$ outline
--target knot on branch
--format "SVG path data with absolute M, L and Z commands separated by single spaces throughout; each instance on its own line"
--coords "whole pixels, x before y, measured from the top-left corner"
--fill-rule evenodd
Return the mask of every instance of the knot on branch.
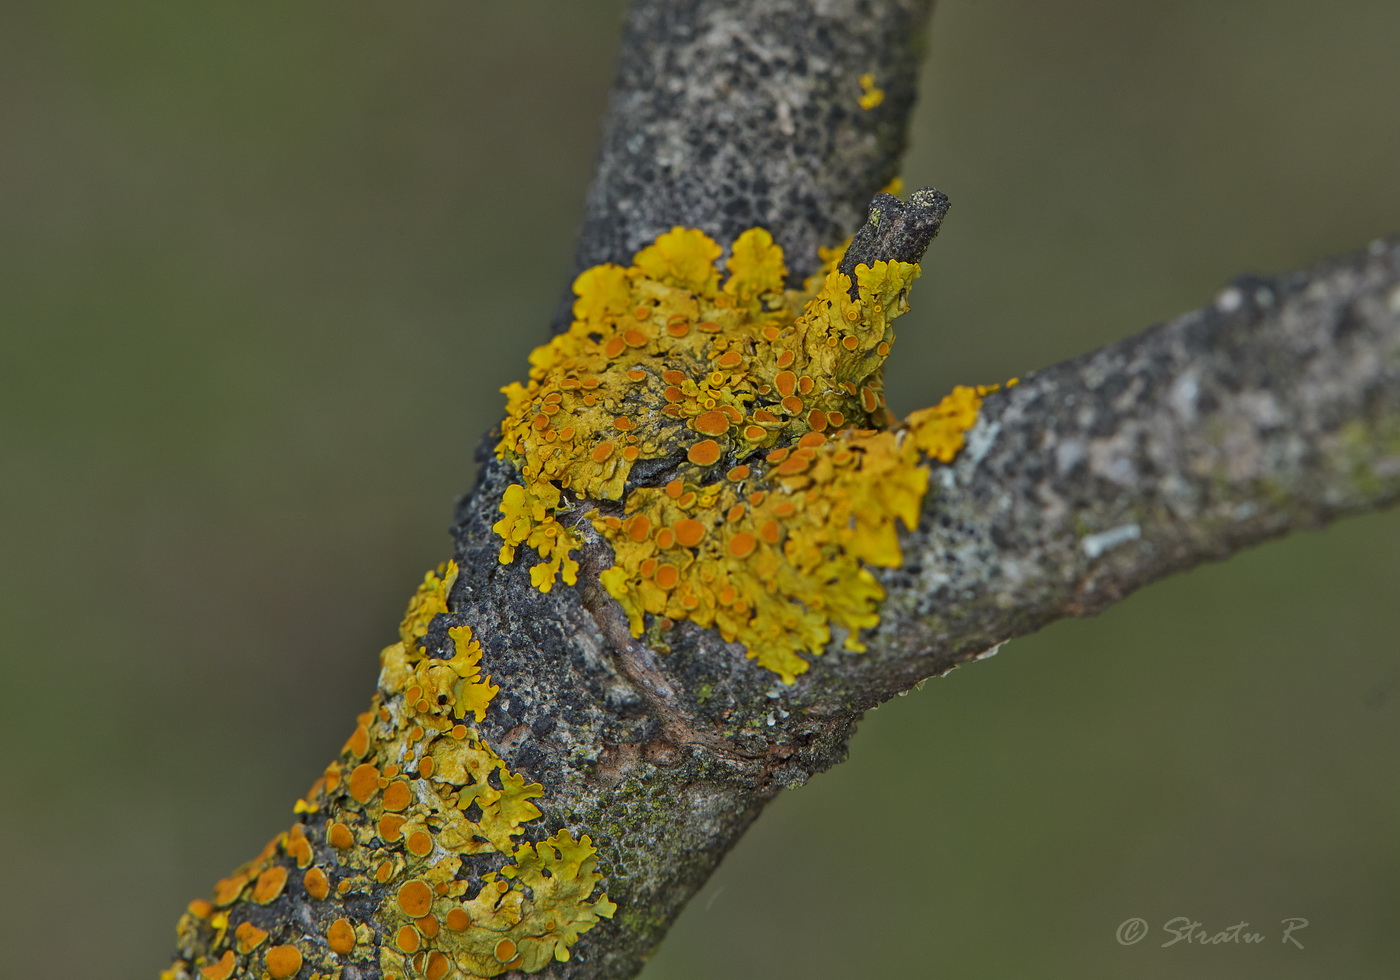
M 854 269 L 860 265 L 872 266 L 879 261 L 897 261 L 917 264 L 938 232 L 950 206 L 948 196 L 933 188 L 923 188 L 911 194 L 907 203 L 890 193 L 878 193 L 871 201 L 866 222 L 856 233 L 838 266 L 839 271 L 852 277 L 852 297 L 856 296 Z

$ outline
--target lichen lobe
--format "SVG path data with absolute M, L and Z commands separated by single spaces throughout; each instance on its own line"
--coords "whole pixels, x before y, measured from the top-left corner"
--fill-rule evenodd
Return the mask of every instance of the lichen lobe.
M 766 230 L 754 228 L 734 240 L 723 279 L 716 264 L 722 249 L 701 231 L 677 227 L 637 254 L 631 266 L 603 265 L 584 271 L 575 282 L 574 322 L 569 330 L 532 353 L 529 380 L 506 387 L 507 416 L 496 452 L 522 475 L 501 501 L 501 562 L 510 563 L 524 545 L 537 553 L 530 580 L 542 590 L 577 581 L 582 519 L 611 544 L 615 561 L 599 580 L 624 609 L 634 635 L 642 635 L 648 616 L 663 630 L 682 618 L 719 631 L 788 683 L 809 666 L 803 655 L 821 653 L 838 627 L 848 649 L 861 650 L 860 632 L 877 624 L 883 590 L 867 567 L 899 565 L 898 523 L 913 528 L 929 482 L 925 459 L 951 460 L 991 387 L 963 388 L 897 427 L 884 404 L 882 369 L 919 266 L 911 262 L 878 261 L 838 270 L 839 251 L 823 252 L 824 268 L 799 290 L 787 288 L 784 255 Z M 662 485 L 635 485 L 634 466 L 656 460 L 669 479 Z
M 384 979 L 473 980 L 512 971 L 537 972 L 552 962 L 568 960 L 579 937 L 617 909 L 602 890 L 595 847 L 587 835 L 576 838 L 565 828 L 547 836 L 529 826 L 542 815 L 533 802 L 544 790 L 511 770 L 476 729 L 499 688 L 481 670 L 482 648 L 467 624 L 448 627 L 451 652 L 426 650 L 422 643 L 434 618 L 448 612 L 447 599 L 458 568 L 450 562 L 425 576 L 400 625 L 400 640 L 382 651 L 379 690 L 335 761 L 294 808 L 301 818 L 290 830 L 275 837 L 257 858 L 217 884 L 213 899 L 193 902 L 179 924 L 178 959 L 162 980 L 228 980 L 233 977 L 333 979 L 355 964 Z

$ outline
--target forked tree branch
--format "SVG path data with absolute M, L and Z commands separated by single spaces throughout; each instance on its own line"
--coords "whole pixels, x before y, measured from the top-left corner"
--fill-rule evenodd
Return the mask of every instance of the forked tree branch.
M 631 633 L 627 617 L 600 580 L 614 553 L 586 521 L 577 585 L 542 593 L 531 582 L 527 561 L 500 564 L 501 538 L 493 531 L 507 487 L 522 478 L 509 461 L 484 459 L 478 486 L 458 506 L 454 556 L 461 574 L 422 642 L 431 657 L 451 656 L 450 628 L 468 625 L 481 645 L 481 668 L 499 688 L 474 730 L 513 772 L 542 784 L 535 842 L 560 829 L 591 837 L 615 914 L 583 933 L 568 958 L 536 975 L 578 978 L 633 977 L 688 900 L 773 795 L 842 760 L 847 740 L 863 711 L 922 680 L 1060 617 L 1093 613 L 1149 581 L 1281 534 L 1394 502 L 1400 491 L 1400 246 L 1393 242 L 1279 281 L 1240 280 L 1210 307 L 1088 355 L 1047 369 L 987 398 L 960 457 L 935 471 L 916 530 L 903 537 L 903 566 L 879 573 L 888 596 L 864 654 L 830 649 L 790 686 L 713 632 L 683 620 L 665 633 L 666 650 Z M 795 279 L 816 269 L 817 246 L 833 247 L 861 226 L 869 200 L 893 175 L 904 138 L 927 3 L 917 0 L 638 0 L 629 16 L 596 185 L 590 195 L 577 265 L 622 261 L 673 224 L 699 227 L 723 243 L 756 224 L 773 230 Z M 289 885 L 244 915 L 319 952 L 336 917 L 370 926 L 343 964 L 346 979 L 380 977 L 379 959 L 356 959 L 365 943 L 392 941 L 374 933 L 375 911 L 395 899 L 367 879 L 342 894 L 308 895 L 287 845 L 267 861 L 290 869 Z M 857 239 L 850 263 L 914 257 L 888 226 Z M 332 861 L 330 817 L 315 809 L 303 818 L 308 861 Z M 193 971 L 212 932 L 201 926 L 181 952 Z M 914 205 L 941 217 L 947 201 L 925 194 Z M 473 876 L 496 870 L 479 863 L 463 865 Z
M 881 576 L 890 594 L 869 656 L 847 656 L 814 677 L 811 698 L 876 704 L 926 677 L 1063 617 L 1094 614 L 1149 582 L 1285 534 L 1395 503 L 1400 497 L 1400 239 L 1390 239 L 1349 256 L 1274 280 L 1239 278 L 1210 306 L 1043 371 L 988 399 L 963 455 L 937 473 L 918 528 L 904 543 L 905 564 Z

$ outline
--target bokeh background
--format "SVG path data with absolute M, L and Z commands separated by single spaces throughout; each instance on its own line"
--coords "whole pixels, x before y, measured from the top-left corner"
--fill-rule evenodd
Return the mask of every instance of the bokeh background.
M 544 332 L 569 264 L 614 55 L 622 3 L 175 3 L 52 1 L 0 6 L 0 705 L 0 976 L 150 978 L 166 963 L 180 909 L 289 822 L 290 805 L 338 748 L 372 689 L 375 659 L 421 571 L 446 556 L 452 500 L 472 483 L 471 452 Z M 1400 975 L 1400 511 L 1297 536 L 1150 588 L 1094 620 L 1062 623 L 872 713 L 844 765 L 778 800 L 695 900 L 645 974 L 646 980 L 734 977 L 1392 977 Z M 926 404 L 957 382 L 993 382 L 1082 352 L 1209 301 L 1235 273 L 1287 271 L 1400 230 L 1400 6 L 1392 0 L 1202 0 L 1135 5 L 1103 0 L 941 0 L 905 175 L 948 191 L 955 208 L 927 263 L 889 375 L 899 411 Z M 1174 915 L 1220 929 L 1244 920 L 1267 938 L 1259 946 L 1159 946 Z M 1134 915 L 1152 924 L 1147 941 L 1121 946 L 1114 929 Z M 1285 916 L 1308 918 L 1301 951 L 1279 941 Z

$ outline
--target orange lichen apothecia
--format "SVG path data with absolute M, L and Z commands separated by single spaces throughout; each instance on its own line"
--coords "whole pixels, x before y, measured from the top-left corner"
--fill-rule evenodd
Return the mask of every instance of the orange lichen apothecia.
M 217 884 L 213 901 L 193 901 L 179 923 L 179 958 L 161 980 L 228 980 L 232 977 L 334 979 L 355 963 L 390 980 L 494 977 L 509 971 L 537 972 L 553 961 L 566 961 L 578 937 L 617 909 L 601 890 L 591 839 L 562 830 L 534 842 L 517 840 L 541 814 L 531 801 L 544 791 L 509 769 L 476 730 L 498 688 L 480 673 L 481 648 L 467 625 L 448 628 L 452 656 L 435 656 L 420 645 L 434 617 L 444 612 L 457 568 L 451 562 L 426 576 L 401 623 L 400 641 L 382 651 L 379 690 L 342 751 L 295 809 L 301 821 L 272 840 L 257 858 Z
M 507 386 L 507 416 L 496 452 L 519 469 L 522 480 L 505 491 L 500 508 L 501 563 L 512 562 L 522 544 L 537 552 L 530 580 L 545 592 L 558 580 L 576 583 L 581 516 L 612 544 L 615 564 L 600 579 L 629 615 L 632 632 L 641 636 L 648 613 L 662 623 L 685 618 L 719 631 L 789 683 L 808 667 L 800 652 L 820 653 L 838 625 L 849 649 L 862 649 L 858 632 L 876 624 L 883 590 L 865 565 L 896 566 L 901 560 L 896 521 L 914 526 L 929 479 L 924 458 L 951 461 L 992 387 L 958 388 L 934 408 L 917 413 L 893 429 L 882 391 L 882 368 L 918 265 L 895 261 L 856 266 L 854 280 L 834 267 L 839 252 L 823 253 L 828 265 L 800 291 L 786 291 L 784 254 L 764 229 L 751 229 L 734 241 L 723 283 L 716 265 L 721 248 L 700 231 L 676 228 L 636 255 L 631 266 L 599 265 L 578 276 L 572 328 L 532 353 L 529 382 Z M 645 460 L 648 474 L 666 472 L 664 485 L 633 485 L 634 466 Z

